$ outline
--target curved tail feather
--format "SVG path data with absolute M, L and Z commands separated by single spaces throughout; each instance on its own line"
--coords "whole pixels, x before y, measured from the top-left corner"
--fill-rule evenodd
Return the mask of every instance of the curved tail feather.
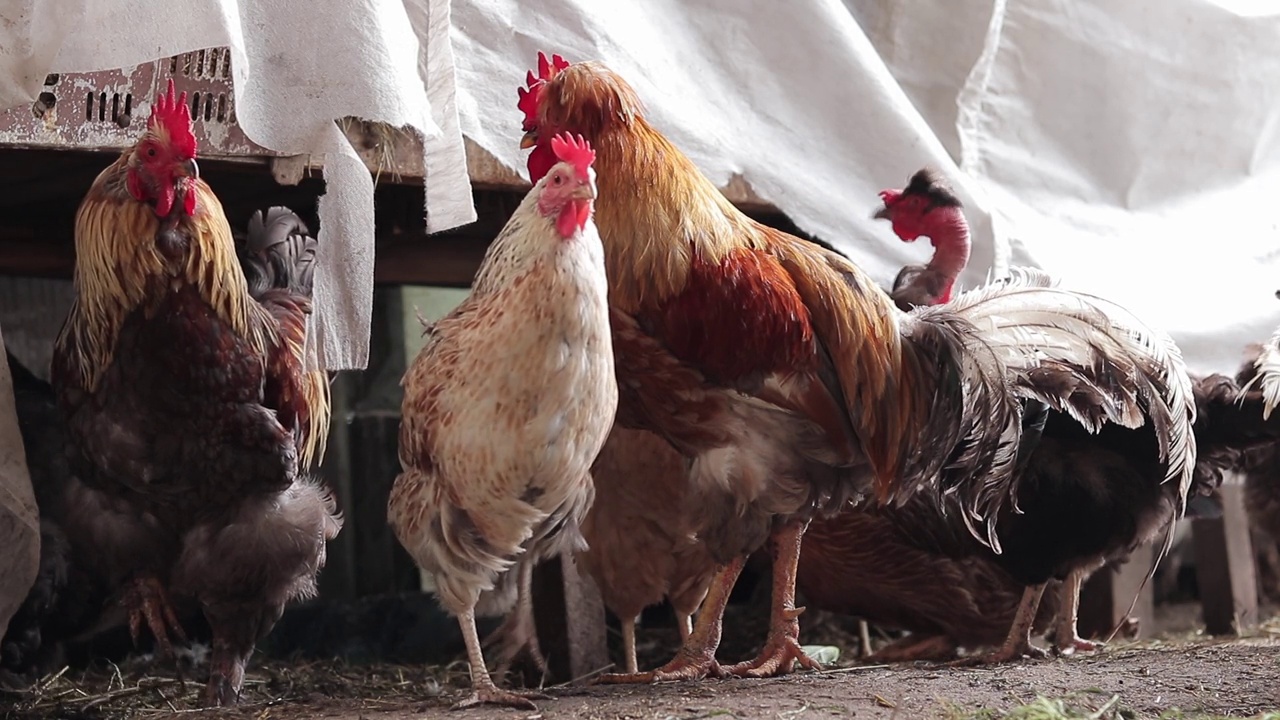
M 902 328 L 923 371 L 934 375 L 935 412 L 930 415 L 924 437 L 957 442 L 922 446 L 955 448 L 941 463 L 941 490 L 960 496 L 965 523 L 978 540 L 1001 552 L 994 525 L 1006 505 L 1017 511 L 1017 452 L 1022 434 L 1023 400 L 1035 400 L 1071 417 L 1092 433 L 1108 422 L 1135 429 L 1149 422 L 1159 442 L 1160 461 L 1168 466 L 1166 481 L 1177 480 L 1182 512 L 1195 466 L 1196 448 L 1192 425 L 1197 414 L 1190 381 L 1178 348 L 1167 334 L 1148 327 L 1119 305 L 1087 294 L 1059 289 L 1048 273 L 1028 268 L 1014 268 L 1009 279 L 961 294 L 949 304 L 916 309 L 907 315 Z M 913 468 L 918 471 L 940 461 L 936 457 Z

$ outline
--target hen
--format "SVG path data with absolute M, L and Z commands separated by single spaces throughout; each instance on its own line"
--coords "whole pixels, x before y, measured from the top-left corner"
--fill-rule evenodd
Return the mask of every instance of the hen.
M 1017 609 L 1024 588 L 987 555 L 957 559 L 921 548 L 913 540 L 931 522 L 946 522 L 933 495 L 917 492 L 902 507 L 848 506 L 834 516 L 816 518 L 806 531 L 797 570 L 797 588 L 810 607 L 859 617 L 877 625 L 908 631 L 912 633 L 867 657 L 872 663 L 946 659 L 960 646 L 979 647 L 1003 642 Z M 890 295 L 901 310 L 946 303 L 970 255 L 970 240 L 966 224 L 951 228 L 962 205 L 941 179 L 928 169 L 914 174 L 905 190 L 892 192 L 913 212 L 898 211 L 895 228 L 902 240 L 910 242 L 925 234 L 936 250 L 927 264 L 904 267 L 895 278 Z M 1032 629 L 1038 632 L 1047 627 L 1057 611 L 1057 597 L 1041 604 Z M 890 219 L 884 206 L 875 217 Z
M 696 508 L 689 504 L 688 468 L 684 459 L 668 442 L 653 433 L 615 425 L 591 469 L 596 489 L 595 501 L 581 527 L 589 548 L 578 554 L 579 562 L 597 584 L 606 607 L 620 619 L 627 672 L 637 673 L 635 621 L 644 608 L 668 599 L 675 612 L 682 639 L 692 633 L 692 617 L 706 595 L 717 565 L 704 544 L 695 537 Z
M 213 630 L 210 677 L 202 701 L 221 706 L 238 700 L 246 663 L 258 640 L 268 633 L 290 600 L 315 594 L 315 578 L 325 559 L 325 545 L 342 527 L 329 491 L 301 471 L 321 454 L 329 420 L 328 381 L 323 371 L 305 371 L 303 351 L 311 306 L 309 285 L 292 276 L 296 268 L 271 258 L 289 255 L 277 246 L 245 259 L 259 266 L 262 279 L 250 288 L 239 265 L 230 228 L 215 194 L 199 177 L 186 94 L 174 97 L 173 81 L 152 106 L 144 136 L 96 179 L 76 214 L 75 300 L 54 348 L 51 379 L 67 421 L 75 473 L 85 484 L 64 499 L 76 517 L 93 519 L 68 530 L 73 546 L 93 548 L 94 564 L 112 587 L 123 587 L 135 640 L 144 619 L 164 652 L 170 652 L 169 632 L 184 637 L 169 602 L 170 593 L 197 601 Z M 315 245 L 305 234 L 283 244 Z
M 697 534 L 720 564 L 689 640 L 674 661 L 652 673 L 606 677 L 605 682 L 632 682 L 701 677 L 722 672 L 714 658 L 724 607 L 747 555 L 770 539 L 774 555 L 770 637 L 758 657 L 731 670 L 759 677 L 817 665 L 800 650 L 793 582 L 803 531 L 815 512 L 836 509 L 873 486 L 880 501 L 902 502 L 921 486 L 947 491 L 977 535 L 995 544 L 994 523 L 1016 491 L 1013 463 L 1021 432 L 1021 398 L 1034 397 L 1070 412 L 1083 426 L 1157 424 L 1168 451 L 1168 475 L 1182 485 L 1195 452 L 1188 435 L 1192 408 L 1186 373 L 1173 343 L 1104 301 L 1052 287 L 1048 276 L 1031 271 L 945 307 L 901 314 L 887 295 L 845 257 L 752 221 L 736 209 L 692 163 L 645 119 L 636 93 L 623 79 L 597 62 L 570 63 L 540 55 L 538 71 L 519 92 L 530 176 L 537 181 L 553 163 L 547 138 L 561 131 L 581 132 L 596 148 L 600 194 L 596 218 L 605 250 L 612 331 L 620 391 L 619 423 L 657 433 L 691 461 L 689 502 L 699 509 Z
M 1158 423 L 1132 428 L 1106 423 L 1094 435 L 1068 414 L 1045 407 L 1040 440 L 1023 448 L 1014 502 L 993 523 L 1003 552 L 996 555 L 966 532 L 963 522 L 943 517 L 944 507 L 925 505 L 926 497 L 907 506 L 911 511 L 884 513 L 919 550 L 972 561 L 987 556 L 1025 588 L 1020 607 L 1002 648 L 980 660 L 999 661 L 1042 652 L 1030 644 L 1030 633 L 1045 584 L 1052 579 L 1062 580 L 1054 642 L 1064 652 L 1093 649 L 1096 644 L 1080 639 L 1075 628 L 1081 582 L 1092 571 L 1150 541 L 1182 514 L 1190 494 L 1210 493 L 1239 450 L 1276 436 L 1280 423 L 1264 423 L 1260 393 L 1241 394 L 1240 387 L 1227 378 L 1217 375 L 1194 380 L 1191 391 L 1198 410 L 1192 427 L 1198 456 L 1186 455 L 1195 471 L 1180 484 L 1168 483 L 1169 465 L 1162 459 L 1169 441 Z M 927 234 L 941 255 L 967 255 L 969 230 L 959 201 L 936 175 L 926 170 L 914 175 L 906 189 L 881 192 L 884 206 L 876 215 L 890 220 L 898 236 L 907 242 Z M 961 267 L 944 263 L 938 286 L 945 296 Z
M 434 575 L 440 604 L 459 619 L 470 663 L 473 694 L 455 707 L 492 703 L 533 708 L 530 696 L 497 689 L 486 669 L 475 625 L 475 609 L 482 590 L 507 595 L 495 583 L 518 584 L 517 615 L 532 624 L 531 574 L 542 558 L 582 547 L 579 525 L 595 494 L 588 471 L 614 420 L 618 399 L 608 324 L 603 251 L 591 217 L 595 188 L 591 145 L 565 135 L 554 139 L 555 166 L 532 189 L 487 251 L 468 298 L 430 330 L 430 338 L 405 376 L 400 441 L 402 472 L 395 481 L 388 503 L 388 519 L 397 537 L 420 567 Z

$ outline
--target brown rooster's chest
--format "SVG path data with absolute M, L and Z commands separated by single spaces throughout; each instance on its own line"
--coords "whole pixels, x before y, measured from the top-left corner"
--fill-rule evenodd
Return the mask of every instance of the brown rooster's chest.
M 691 265 L 685 286 L 676 296 L 636 314 L 641 326 L 663 342 L 676 358 L 696 368 L 714 383 L 741 389 L 752 386 L 766 376 L 780 372 L 813 372 L 817 363 L 817 346 L 810 314 L 789 276 L 774 257 L 748 249 L 732 252 L 716 264 L 696 259 Z
M 153 383 L 172 384 L 180 388 L 197 403 L 200 399 L 235 402 L 260 401 L 264 376 L 263 361 L 247 340 L 219 316 L 194 287 L 180 285 L 163 289 L 155 295 L 156 299 L 133 313 L 122 326 L 117 347 L 116 358 L 146 369 Z

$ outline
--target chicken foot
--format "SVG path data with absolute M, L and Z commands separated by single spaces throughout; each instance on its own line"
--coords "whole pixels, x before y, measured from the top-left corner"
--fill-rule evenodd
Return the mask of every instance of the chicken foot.
M 518 593 L 516 606 L 500 626 L 491 633 L 482 644 L 483 649 L 497 646 L 498 658 L 495 675 L 500 678 L 505 678 L 517 660 L 528 659 L 540 674 L 539 688 L 548 674 L 548 665 L 539 645 L 533 606 L 532 590 L 533 562 L 521 562 L 518 568 Z
M 130 634 L 136 648 L 141 638 L 141 627 L 144 620 L 155 639 L 157 648 L 163 657 L 174 658 L 170 633 L 185 645 L 189 641 L 174 611 L 162 582 L 152 574 L 137 575 L 126 583 L 120 602 L 128 610 L 128 622 Z
M 451 709 L 456 710 L 474 707 L 484 704 L 503 705 L 537 712 L 537 707 L 531 700 L 538 699 L 551 699 L 548 695 L 538 692 L 516 692 L 499 689 L 492 680 L 486 667 L 476 626 L 474 607 L 469 607 L 458 617 L 466 648 L 469 664 L 472 693 L 469 697 L 453 705 Z
M 782 675 L 792 672 L 797 662 L 806 669 L 821 670 L 821 665 L 807 656 L 799 644 L 799 618 L 805 608 L 795 608 L 795 584 L 802 537 L 808 523 L 802 521 L 788 523 L 774 531 L 770 540 L 773 557 L 773 576 L 771 620 L 767 642 L 756 659 L 726 668 L 727 672 L 737 676 L 758 678 Z
M 252 652 L 252 643 L 248 652 L 242 652 L 221 633 L 217 633 L 213 639 L 210 660 L 210 676 L 203 695 L 203 707 L 224 707 L 236 704 L 239 700 L 241 690 L 243 686 L 245 669 L 249 656 Z
M 1079 569 L 1071 571 L 1060 587 L 1059 594 L 1060 599 L 1058 613 L 1055 623 L 1054 648 L 1059 655 L 1070 655 L 1078 651 L 1083 652 L 1094 651 L 1103 648 L 1103 643 L 1086 640 L 1079 637 L 1077 627 L 1079 603 L 1084 571 Z
M 1000 648 L 985 654 L 960 659 L 946 664 L 955 667 L 967 667 L 1008 662 L 1024 657 L 1037 658 L 1044 658 L 1048 653 L 1031 643 L 1031 634 L 1038 608 L 1045 589 L 1045 583 L 1026 587 L 1005 642 Z
M 746 562 L 746 556 L 739 556 L 718 571 L 712 582 L 708 593 L 700 611 L 692 633 L 674 658 L 661 668 L 643 673 L 612 673 L 598 676 L 594 682 L 598 684 L 633 684 L 680 680 L 698 680 L 709 676 L 720 677 L 725 673 L 714 657 L 721 639 L 723 615 L 733 588 Z

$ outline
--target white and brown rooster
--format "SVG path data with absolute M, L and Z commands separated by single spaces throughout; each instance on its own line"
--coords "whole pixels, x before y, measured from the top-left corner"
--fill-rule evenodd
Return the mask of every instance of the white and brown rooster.
M 483 591 L 503 598 L 514 579 L 518 586 L 517 616 L 532 620 L 530 589 L 533 566 L 543 558 L 583 547 L 579 525 L 595 497 L 589 470 L 613 423 L 618 397 L 609 325 L 603 248 L 591 216 L 595 195 L 594 152 L 584 140 L 566 134 L 555 139 L 556 164 L 531 190 L 487 252 L 468 298 L 430 330 L 430 339 L 405 376 L 400 443 L 401 472 L 389 497 L 388 517 L 395 534 L 419 565 L 434 575 L 441 604 L 459 619 L 470 663 L 473 694 L 455 707 L 492 703 L 535 709 L 530 699 L 545 696 L 499 690 L 487 673 L 475 624 L 476 605 Z

